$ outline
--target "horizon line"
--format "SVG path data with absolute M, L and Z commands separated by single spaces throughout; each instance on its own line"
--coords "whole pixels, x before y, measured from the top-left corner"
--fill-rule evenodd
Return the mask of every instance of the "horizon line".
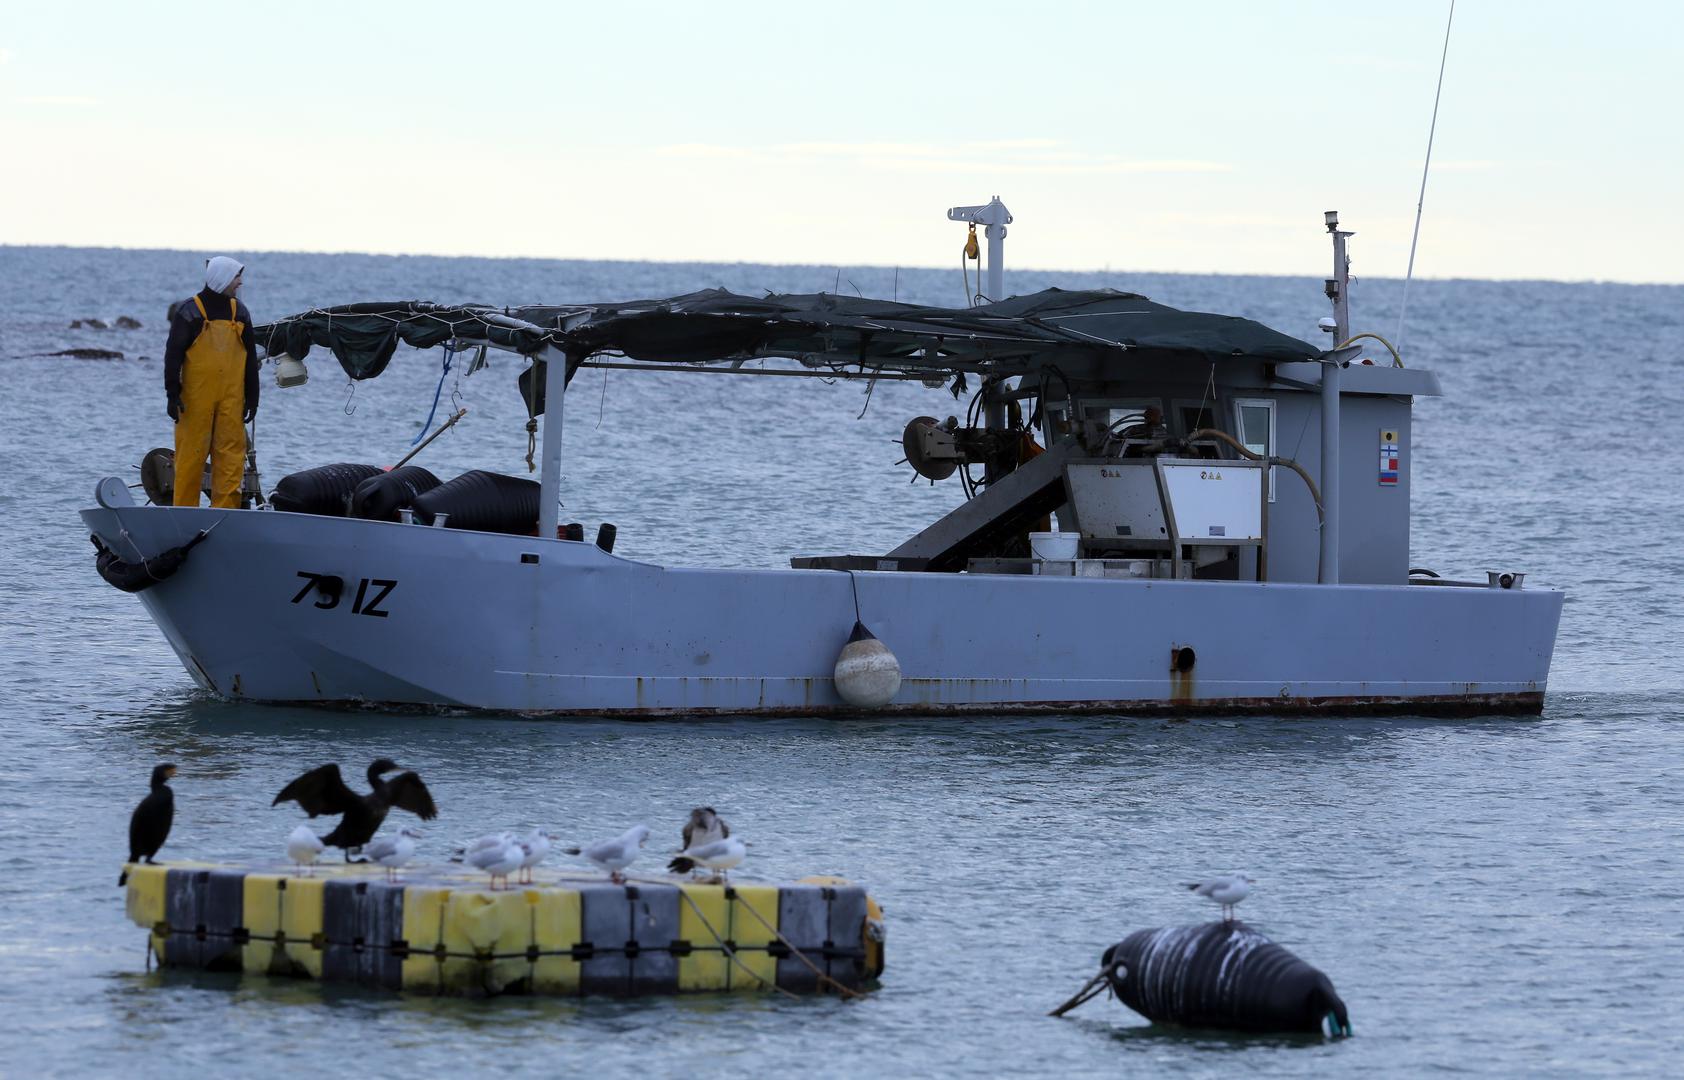
M 698 260 L 602 258 L 525 255 L 445 254 L 426 252 L 395 252 L 311 249 L 257 249 L 222 248 L 251 255 L 357 256 L 396 259 L 404 258 L 542 262 L 674 266 L 740 266 L 825 269 L 850 268 L 890 271 L 906 270 L 951 271 L 951 267 L 912 264 L 787 262 L 771 260 Z M 1048 267 L 1022 265 L 1007 268 L 1007 273 L 1148 275 L 1161 276 L 1321 279 L 1319 275 L 1311 274 L 1178 270 Z M 1574 285 L 1614 285 L 1636 287 L 1684 287 L 1684 279 L 1669 281 L 1585 278 L 1439 276 L 1419 275 L 1414 280 L 1448 283 L 1460 282 L 1531 283 Z M 197 254 L 208 249 L 121 245 L 25 244 L 0 242 L 0 250 L 117 251 L 135 253 Z M 1388 275 L 1364 274 L 1363 280 L 1401 282 L 1405 279 Z

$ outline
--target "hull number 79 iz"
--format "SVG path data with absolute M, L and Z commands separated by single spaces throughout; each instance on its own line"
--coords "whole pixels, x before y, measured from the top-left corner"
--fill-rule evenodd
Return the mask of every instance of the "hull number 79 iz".
M 299 571 L 297 577 L 304 580 L 304 585 L 291 600 L 291 604 L 301 604 L 313 591 L 316 595 L 313 607 L 324 610 L 332 610 L 339 605 L 345 590 L 345 580 L 339 576 Z M 361 578 L 350 608 L 353 614 L 384 618 L 391 614 L 380 606 L 398 585 L 395 580 Z

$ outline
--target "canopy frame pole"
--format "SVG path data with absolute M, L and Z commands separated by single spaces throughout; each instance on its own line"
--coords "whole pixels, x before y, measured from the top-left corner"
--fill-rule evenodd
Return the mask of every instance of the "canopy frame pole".
M 571 356 L 554 344 L 546 343 L 533 358 L 545 362 L 545 409 L 541 450 L 539 537 L 545 539 L 556 539 L 559 522 L 564 406 Z M 565 333 L 588 321 L 591 313 L 588 308 L 563 317 L 558 328 Z M 581 365 L 590 353 L 584 352 L 577 357 Z
M 545 406 L 541 453 L 539 536 L 546 539 L 556 538 L 559 523 L 561 468 L 563 437 L 564 403 L 567 383 L 568 355 L 559 349 L 547 344 L 535 357 L 545 362 Z

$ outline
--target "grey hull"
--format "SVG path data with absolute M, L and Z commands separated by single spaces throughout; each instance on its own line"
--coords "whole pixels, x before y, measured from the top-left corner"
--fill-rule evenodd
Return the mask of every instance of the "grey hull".
M 223 697 L 257 701 L 420 706 L 547 714 L 808 714 L 852 711 L 836 694 L 831 672 L 855 620 L 856 590 L 860 618 L 897 656 L 905 679 L 888 711 L 1296 712 L 1320 709 L 1425 713 L 1536 712 L 1541 708 L 1563 597 L 1554 590 L 1089 579 L 1029 576 L 662 567 L 609 555 L 588 544 L 265 511 L 125 507 L 82 511 L 87 526 L 124 557 L 151 556 L 215 526 L 178 574 L 138 595 L 196 682 Z M 1191 648 L 1192 668 L 1177 672 L 1174 660 Z

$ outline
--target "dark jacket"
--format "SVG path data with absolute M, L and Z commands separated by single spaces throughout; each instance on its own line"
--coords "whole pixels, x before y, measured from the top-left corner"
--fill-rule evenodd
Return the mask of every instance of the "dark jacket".
M 170 328 L 164 356 L 164 378 L 168 401 L 179 400 L 181 392 L 181 371 L 188 349 L 197 339 L 205 323 L 192 299 L 188 298 L 173 305 L 170 314 Z M 230 304 L 236 305 L 236 318 L 243 323 L 242 341 L 246 349 L 245 406 L 247 412 L 255 413 L 259 398 L 259 363 L 256 355 L 252 321 L 249 309 L 242 302 L 211 290 L 207 287 L 198 294 L 210 319 L 228 319 L 230 314 Z

